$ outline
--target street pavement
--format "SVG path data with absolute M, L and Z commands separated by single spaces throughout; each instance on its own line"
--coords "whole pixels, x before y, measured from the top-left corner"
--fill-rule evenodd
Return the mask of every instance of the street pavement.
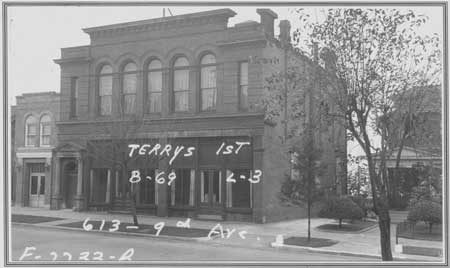
M 270 243 L 275 242 L 276 236 L 281 235 L 285 238 L 292 236 L 307 236 L 307 219 L 297 219 L 271 223 L 259 224 L 244 222 L 220 222 L 220 226 L 224 231 L 224 236 L 218 235 L 216 239 L 202 242 L 212 246 L 226 246 L 243 249 L 265 249 L 282 251 L 279 249 L 270 248 Z M 317 248 L 330 253 L 343 254 L 366 257 L 369 256 L 377 256 L 380 261 L 380 238 L 379 229 L 377 225 L 362 232 L 355 233 L 327 232 L 316 229 L 317 226 L 333 222 L 334 220 L 314 218 L 311 223 L 311 231 L 312 237 L 329 239 L 338 241 L 340 243 L 324 248 Z M 34 208 L 12 206 L 12 213 L 17 214 L 43 216 L 52 217 L 60 217 L 66 220 L 43 223 L 36 225 L 51 227 L 63 223 L 78 221 L 84 221 L 87 217 L 91 220 L 104 220 L 108 221 L 117 220 L 130 223 L 132 220 L 130 215 L 125 215 L 109 214 L 105 212 L 75 212 L 66 209 L 60 210 L 53 210 Z M 402 254 L 394 251 L 395 245 L 395 224 L 391 224 L 391 240 L 393 253 L 395 260 L 438 262 L 442 262 L 444 258 Z M 188 219 L 174 217 L 164 218 L 148 215 L 139 215 L 139 224 L 155 224 L 159 222 L 164 222 L 165 226 L 176 226 L 179 221 L 184 222 Z M 443 242 L 431 241 L 415 240 L 400 238 L 399 243 L 405 245 L 439 248 L 443 248 Z M 210 230 L 216 226 L 219 222 L 190 219 L 190 227 Z
M 283 251 L 270 248 L 263 249 L 234 247 L 230 246 L 189 241 L 166 240 L 154 237 L 115 236 L 68 230 L 56 230 L 32 226 L 12 225 L 11 238 L 12 260 L 17 261 L 24 254 L 22 261 L 31 261 L 35 262 L 42 261 L 67 261 L 70 257 L 72 261 L 77 261 L 84 256 L 90 261 L 94 259 L 114 262 L 119 260 L 121 256 L 127 261 L 127 257 L 133 261 L 168 261 L 175 262 L 180 261 L 184 262 L 189 261 L 237 261 L 248 261 L 281 262 L 293 261 L 300 262 L 304 261 L 309 263 L 318 261 L 335 263 L 341 261 L 350 262 L 358 262 L 375 261 L 370 258 L 343 256 L 305 252 Z M 135 249 L 133 254 L 124 254 L 131 248 Z

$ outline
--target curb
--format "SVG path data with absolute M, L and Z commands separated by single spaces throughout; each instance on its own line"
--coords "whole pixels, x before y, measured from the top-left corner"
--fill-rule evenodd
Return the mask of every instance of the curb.
M 319 226 L 313 228 L 318 232 L 327 233 L 331 233 L 348 234 L 358 234 L 366 232 L 370 230 L 378 227 L 378 224 L 373 224 L 375 225 L 369 226 L 367 227 L 358 231 L 350 231 L 352 232 L 347 231 L 331 230 L 322 229 L 318 228 Z
M 175 236 L 161 235 L 148 234 L 140 233 L 122 232 L 118 231 L 113 232 L 96 230 L 85 231 L 85 230 L 79 228 L 75 228 L 53 225 L 41 224 L 19 223 L 12 222 L 11 224 L 14 225 L 26 227 L 36 227 L 50 229 L 56 229 L 68 231 L 75 231 L 87 233 L 93 233 L 105 235 L 115 235 L 128 236 L 145 237 L 149 237 L 158 239 L 171 240 L 181 241 L 198 242 L 202 242 L 210 240 L 208 237 L 199 237 L 195 238 Z
M 367 254 L 350 252 L 331 250 L 315 248 L 299 246 L 292 245 L 280 244 L 274 242 L 269 245 L 273 248 L 288 250 L 299 251 L 303 251 L 315 253 L 320 253 L 334 255 L 347 256 L 360 257 L 373 258 L 381 261 L 381 255 L 375 254 Z M 401 261 L 399 262 L 405 261 L 426 262 L 426 263 L 431 262 L 437 262 L 435 261 L 430 261 L 414 259 L 409 258 L 405 257 L 401 257 L 397 256 L 398 257 L 394 257 L 394 261 Z

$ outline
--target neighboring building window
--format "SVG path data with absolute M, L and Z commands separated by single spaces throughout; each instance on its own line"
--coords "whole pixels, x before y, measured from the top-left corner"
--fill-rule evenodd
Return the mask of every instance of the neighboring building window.
M 216 60 L 215 56 L 211 54 L 206 54 L 208 55 L 203 56 L 201 60 L 201 102 L 201 110 L 204 111 L 211 110 L 215 110 L 216 106 L 217 93 L 216 84 Z
M 125 114 L 131 114 L 135 113 L 136 109 L 136 102 L 137 80 L 137 72 L 136 74 L 137 68 L 135 63 L 129 63 L 124 66 L 123 72 L 123 77 L 122 100 L 122 112 Z
M 108 65 L 104 65 L 106 66 L 103 66 L 100 72 L 99 83 L 99 111 L 100 115 L 111 115 L 112 111 L 112 88 L 113 80 L 112 71 L 112 67 Z
M 148 94 L 148 113 L 157 113 L 161 112 L 161 106 L 162 84 L 162 63 L 158 60 L 152 60 L 148 66 L 148 86 L 147 90 Z
M 38 127 L 36 118 L 34 116 L 30 116 L 26 119 L 25 124 L 25 146 L 30 147 L 35 147 L 36 145 L 37 139 L 36 141 L 37 135 L 37 129 Z
M 170 195 L 170 201 L 172 206 L 194 206 L 194 189 L 195 185 L 194 181 L 195 177 L 195 171 L 192 169 L 175 169 L 174 171 L 176 175 L 176 179 L 172 181 Z
M 188 111 L 189 107 L 189 70 L 188 68 L 189 64 L 188 60 L 184 57 L 178 57 L 174 63 L 173 80 L 173 102 L 174 108 L 172 109 L 176 112 L 183 111 Z
M 237 182 L 227 182 L 227 207 L 234 208 L 252 208 L 252 190 L 251 183 L 246 179 L 241 179 L 241 175 L 246 178 L 250 178 L 251 174 L 251 171 L 247 169 L 238 169 L 234 170 L 227 170 L 227 178 L 232 176 Z
M 239 109 L 244 110 L 248 109 L 248 62 L 241 62 L 239 66 Z
M 51 132 L 51 119 L 49 115 L 45 115 L 41 117 L 40 124 L 40 146 L 50 146 Z
M 70 117 L 72 117 L 72 118 L 77 116 L 78 95 L 78 77 L 72 77 L 71 80 L 70 99 Z

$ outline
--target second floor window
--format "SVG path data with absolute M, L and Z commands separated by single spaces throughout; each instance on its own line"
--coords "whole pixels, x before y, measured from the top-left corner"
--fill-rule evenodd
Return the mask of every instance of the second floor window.
M 103 66 L 100 72 L 99 81 L 99 114 L 102 115 L 111 115 L 112 111 L 112 85 L 113 81 L 112 70 L 111 66 L 107 65 L 106 65 L 104 66 Z
M 125 114 L 131 114 L 135 113 L 136 107 L 136 102 L 137 80 L 137 72 L 136 74 L 137 68 L 134 63 L 129 63 L 124 66 L 123 72 L 123 77 L 122 100 L 122 112 Z
M 148 98 L 148 113 L 157 113 L 161 112 L 161 104 L 162 82 L 162 69 L 161 71 L 162 65 L 159 60 L 152 60 L 148 66 L 148 80 L 147 84 L 148 86 L 147 90 Z
M 189 64 L 188 60 L 184 57 L 180 57 L 175 60 L 174 64 L 173 77 L 173 110 L 176 112 L 184 111 L 188 111 L 189 107 Z
M 72 77 L 71 79 L 70 106 L 70 117 L 72 117 L 72 118 L 77 116 L 77 108 L 78 90 L 78 78 L 76 77 Z
M 242 110 L 247 110 L 248 108 L 248 62 L 241 62 L 239 66 L 239 108 Z
M 45 115 L 41 118 L 40 123 L 40 146 L 50 146 L 51 132 L 51 119 L 49 115 Z
M 37 129 L 38 127 L 36 118 L 33 116 L 29 116 L 25 121 L 25 146 L 30 147 L 35 147 L 36 145 Z
M 216 84 L 216 60 L 215 56 L 211 54 L 206 54 L 208 55 L 203 56 L 201 60 L 201 69 L 200 73 L 201 77 L 201 110 L 204 111 L 211 110 L 215 110 L 216 106 L 217 93 Z

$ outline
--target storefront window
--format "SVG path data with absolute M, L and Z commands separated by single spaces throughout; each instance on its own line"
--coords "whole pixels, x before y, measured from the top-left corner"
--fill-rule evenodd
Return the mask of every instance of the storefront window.
M 143 171 L 143 174 L 152 178 L 152 180 L 146 179 L 142 179 L 144 180 L 139 183 L 140 190 L 139 188 L 139 203 L 142 204 L 155 204 L 156 202 L 156 187 L 154 177 L 155 179 L 155 171 L 156 170 L 152 169 L 151 170 L 147 170 Z
M 194 192 L 195 182 L 194 184 L 195 176 L 195 171 L 192 169 L 173 169 L 176 175 L 176 179 L 172 183 L 170 187 L 170 200 L 172 206 L 194 206 Z
M 90 201 L 93 203 L 106 203 L 107 183 L 108 169 L 102 168 L 100 169 L 95 169 L 93 173 L 93 177 L 91 178 L 90 185 Z
M 247 169 L 237 169 L 233 170 L 227 170 L 227 178 L 233 174 L 233 178 L 235 179 L 235 182 L 227 182 L 227 207 L 232 208 L 252 208 L 252 190 L 251 183 L 246 179 L 241 179 L 241 175 L 244 178 L 249 178 L 251 175 L 251 171 Z
M 222 197 L 222 187 L 221 172 L 217 170 L 202 170 L 201 173 L 200 189 L 201 193 L 200 198 L 202 203 L 215 204 L 221 203 Z

